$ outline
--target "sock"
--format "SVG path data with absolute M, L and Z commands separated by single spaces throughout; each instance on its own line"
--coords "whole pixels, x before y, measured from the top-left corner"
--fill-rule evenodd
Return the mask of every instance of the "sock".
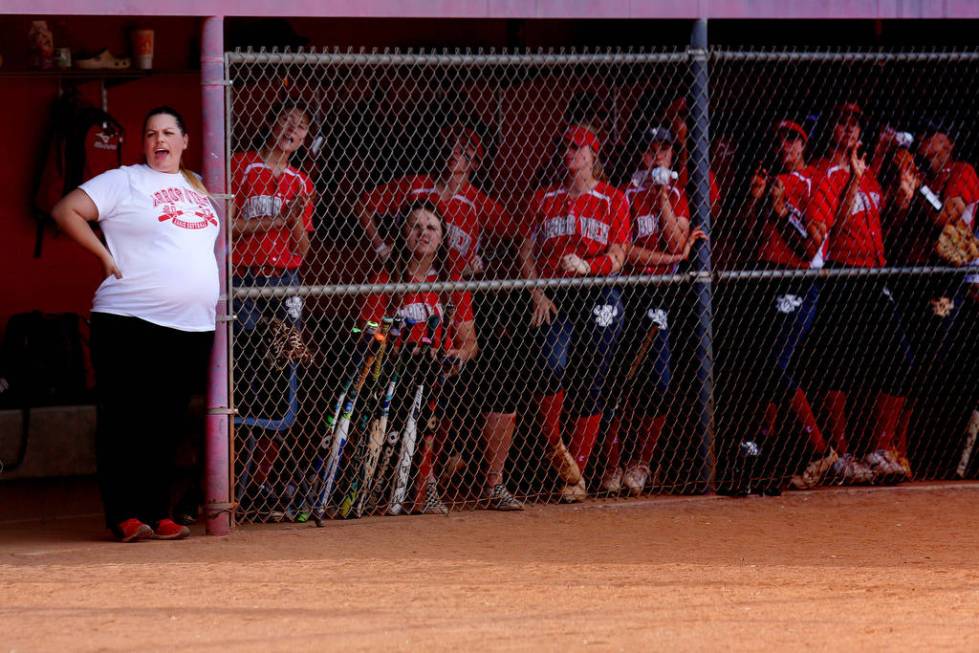
M 598 433 L 600 428 L 602 415 L 598 414 L 589 416 L 580 416 L 575 420 L 569 450 L 582 473 L 586 468 L 589 457 L 597 439 Z
M 820 428 L 813 413 L 811 406 L 805 393 L 801 388 L 797 388 L 790 401 L 790 408 L 807 433 L 811 444 L 814 450 L 818 453 L 824 453 L 827 448 L 827 444 Z
M 639 458 L 635 461 L 644 466 L 649 466 L 652 460 L 656 445 L 664 427 L 666 415 L 652 416 L 644 416 L 640 417 L 639 432 L 640 439 L 639 448 Z
M 905 404 L 899 421 L 897 426 L 896 437 L 895 436 L 897 450 L 901 455 L 906 457 L 908 454 L 908 438 L 910 423 L 914 410 L 914 406 L 911 400 L 907 400 Z
M 878 449 L 893 449 L 897 428 L 906 399 L 904 396 L 893 395 L 881 392 L 877 397 L 874 408 L 875 422 L 873 436 Z
M 824 401 L 827 414 L 829 430 L 832 440 L 837 452 L 842 455 L 847 452 L 846 421 L 846 409 L 847 395 L 844 391 L 832 390 L 827 392 Z
M 612 419 L 609 425 L 608 431 L 605 435 L 603 451 L 603 456 L 606 462 L 605 470 L 602 476 L 607 476 L 620 466 L 621 462 L 621 439 L 620 439 L 622 419 L 620 410 Z
M 556 393 L 541 397 L 540 402 L 541 424 L 544 436 L 549 444 L 554 445 L 561 441 L 561 421 L 565 392 L 561 390 Z

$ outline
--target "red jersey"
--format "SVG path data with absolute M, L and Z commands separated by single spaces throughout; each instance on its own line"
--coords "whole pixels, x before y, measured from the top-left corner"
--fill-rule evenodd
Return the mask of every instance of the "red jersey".
M 883 267 L 886 263 L 881 223 L 881 188 L 869 168 L 861 178 L 854 202 L 849 214 L 841 225 L 836 224 L 836 215 L 851 175 L 849 166 L 833 166 L 826 169 L 822 177 L 816 185 L 807 210 L 807 218 L 823 223 L 829 229 L 827 260 L 842 265 L 854 267 Z
M 649 250 L 660 252 L 669 252 L 660 226 L 661 214 L 658 186 L 650 186 L 643 190 L 631 188 L 625 192 L 630 204 L 632 228 L 632 241 L 633 245 Z M 676 219 L 689 219 L 689 207 L 685 192 L 680 187 L 673 185 L 668 188 L 669 201 Z M 678 267 L 678 263 L 666 265 L 651 265 L 641 268 L 641 274 L 670 274 L 675 272 Z
M 628 203 L 621 192 L 605 182 L 599 182 L 593 189 L 574 198 L 562 187 L 537 190 L 531 200 L 523 227 L 524 236 L 533 240 L 538 272 L 541 278 L 571 276 L 575 275 L 563 271 L 560 266 L 560 259 L 567 254 L 575 254 L 584 259 L 592 258 L 604 254 L 611 245 L 624 245 L 629 242 L 630 225 Z
M 425 334 L 424 322 L 433 314 L 444 319 L 444 308 L 441 303 L 440 294 L 434 291 L 409 293 L 403 296 L 398 307 L 391 305 L 392 295 L 382 294 L 372 294 L 367 297 L 361 313 L 361 323 L 372 321 L 379 323 L 383 317 L 397 315 L 417 323 L 404 338 L 407 342 L 418 343 Z M 447 294 L 447 299 L 454 304 L 453 324 L 460 324 L 474 320 L 471 295 L 467 290 Z M 390 273 L 386 270 L 382 270 L 373 279 L 372 284 L 384 284 L 390 282 Z M 439 347 L 445 325 L 440 322 L 433 341 L 433 347 Z M 433 269 L 428 272 L 425 282 L 432 283 L 440 281 L 438 271 Z M 452 346 L 451 338 L 445 342 L 448 349 Z M 452 275 L 450 281 L 459 281 L 460 277 Z
M 402 177 L 377 187 L 365 195 L 362 201 L 368 211 L 376 215 L 389 215 L 404 210 L 415 201 L 428 201 L 438 208 L 446 222 L 446 243 L 449 250 L 449 264 L 452 274 L 460 273 L 477 251 L 483 230 L 496 235 L 510 235 L 513 229 L 512 220 L 501 205 L 475 187 L 468 184 L 446 201 L 442 200 L 435 182 L 430 176 L 419 175 Z
M 313 184 L 309 177 L 295 168 L 286 167 L 277 176 L 257 152 L 235 154 L 232 159 L 232 191 L 234 198 L 236 216 L 247 220 L 278 215 L 284 205 L 301 195 L 312 196 L 314 192 Z M 290 250 L 290 228 L 277 228 L 266 232 L 240 236 L 236 239 L 232 254 L 232 261 L 237 268 L 268 267 L 289 270 L 300 268 L 302 257 Z M 304 226 L 307 231 L 313 231 L 313 202 L 308 202 L 303 215 Z
M 781 183 L 784 189 L 784 197 L 788 213 L 783 219 L 774 212 L 767 210 L 762 220 L 761 233 L 758 256 L 759 260 L 776 266 L 796 269 L 821 268 L 827 243 L 823 243 L 819 253 L 810 261 L 803 258 L 789 245 L 784 234 L 784 229 L 794 229 L 802 238 L 808 238 L 805 217 L 811 198 L 819 179 L 819 173 L 815 166 L 810 165 L 791 173 L 777 175 L 776 179 Z M 785 220 L 787 225 L 777 223 Z

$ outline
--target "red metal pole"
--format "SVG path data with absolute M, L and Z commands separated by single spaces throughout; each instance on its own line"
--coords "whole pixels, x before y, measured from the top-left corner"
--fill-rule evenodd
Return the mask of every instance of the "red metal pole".
M 221 229 L 216 247 L 220 272 L 220 295 L 217 311 L 218 318 L 210 369 L 207 400 L 205 458 L 205 494 L 206 532 L 211 535 L 227 535 L 231 529 L 231 507 L 230 423 L 228 357 L 229 345 L 227 316 L 230 314 L 228 296 L 226 227 Z M 226 194 L 225 106 L 223 16 L 214 16 L 203 19 L 201 45 L 202 117 L 203 131 L 203 175 L 205 184 L 212 194 L 222 197 Z M 222 226 L 226 226 L 225 201 L 217 201 Z

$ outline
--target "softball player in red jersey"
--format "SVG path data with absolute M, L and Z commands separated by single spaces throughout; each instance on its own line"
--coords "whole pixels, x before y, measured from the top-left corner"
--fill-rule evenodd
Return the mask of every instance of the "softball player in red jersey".
M 623 307 L 619 290 L 611 285 L 553 290 L 533 289 L 531 323 L 538 331 L 540 410 L 543 430 L 548 442 L 550 457 L 564 483 L 562 500 L 581 501 L 587 497 L 583 472 L 598 435 L 606 397 L 605 383 L 623 327 Z M 520 255 L 524 276 L 529 279 L 613 275 L 621 269 L 629 239 L 628 203 L 621 192 L 600 179 L 598 155 L 602 146 L 593 128 L 579 124 L 570 128 L 564 135 L 566 184 L 536 191 L 529 203 Z M 562 441 L 562 418 L 573 415 L 569 454 Z
M 671 353 L 669 337 L 669 316 L 676 292 L 673 286 L 630 287 L 623 291 L 626 314 L 625 337 L 620 347 L 613 375 L 619 382 L 621 411 L 605 413 L 605 442 L 608 450 L 602 488 L 605 492 L 616 493 L 624 486 L 632 496 L 640 494 L 648 483 L 654 449 L 665 424 L 671 376 Z M 648 145 L 642 159 L 650 171 L 648 187 L 640 191 L 634 187 L 626 190 L 631 212 L 632 242 L 626 248 L 626 271 L 630 274 L 670 274 L 676 272 L 679 262 L 687 259 L 695 241 L 706 237 L 701 230 L 690 231 L 688 203 L 684 189 L 677 185 L 673 173 L 674 134 L 664 127 L 653 127 L 644 134 Z M 628 371 L 642 354 L 634 380 L 627 379 Z M 624 470 L 619 466 L 620 446 L 625 454 Z M 644 351 L 643 342 L 651 336 L 648 350 Z
M 469 292 L 453 292 L 444 300 L 440 293 L 428 291 L 397 295 L 368 295 L 361 313 L 361 322 L 370 321 L 378 322 L 385 316 L 399 315 L 416 323 L 403 337 L 405 343 L 418 343 L 425 334 L 425 321 L 433 314 L 445 320 L 445 302 L 450 301 L 455 307 L 450 324 L 440 323 L 434 335 L 431 351 L 438 351 L 445 339 L 446 360 L 454 361 L 447 376 L 456 377 L 464 364 L 475 357 L 477 349 L 471 297 Z M 398 282 L 412 283 L 460 280 L 457 275 L 443 272 L 448 256 L 444 220 L 436 206 L 430 202 L 420 201 L 410 207 L 401 230 L 394 240 L 393 248 L 384 268 L 371 280 L 375 284 Z M 440 419 L 438 432 L 431 447 L 423 447 L 424 462 L 419 469 L 432 470 L 444 443 L 450 419 Z M 445 514 L 448 510 L 440 499 L 434 472 L 425 481 L 425 504 L 422 512 Z M 464 393 L 454 391 L 455 383 L 447 381 L 450 385 L 441 391 L 442 403 L 457 400 Z M 450 412 L 442 406 L 433 406 L 439 416 Z M 425 365 L 420 365 L 416 373 L 424 373 Z M 405 382 L 404 387 L 415 385 Z
M 842 277 L 829 280 L 825 286 L 824 310 L 820 310 L 820 323 L 826 317 L 823 335 L 829 339 L 822 351 L 833 351 L 840 357 L 830 363 L 821 381 L 827 390 L 825 400 L 829 430 L 838 453 L 846 453 L 848 447 L 846 415 L 847 388 L 860 380 L 879 390 L 875 401 L 872 437 L 875 449 L 864 458 L 878 482 L 899 482 L 911 476 L 906 462 L 895 450 L 895 436 L 906 398 L 907 385 L 913 362 L 901 315 L 889 287 L 881 281 Z M 858 105 L 850 103 L 837 107 L 834 113 L 833 152 L 821 162 L 823 176 L 816 188 L 806 214 L 817 236 L 825 234 L 828 239 L 826 267 L 843 268 L 874 268 L 886 265 L 881 219 L 882 189 L 859 151 L 862 114 Z
M 478 135 L 465 127 L 447 130 L 445 137 L 452 146 L 442 178 L 436 179 L 427 175 L 412 175 L 399 178 L 373 189 L 363 197 L 357 209 L 360 222 L 376 253 L 384 261 L 390 254 L 390 246 L 381 232 L 399 225 L 378 225 L 378 218 L 396 216 L 415 201 L 428 201 L 435 205 L 446 220 L 445 238 L 448 249 L 448 272 L 462 276 L 479 272 L 482 266 L 478 254 L 479 241 L 484 230 L 495 233 L 509 228 L 510 218 L 502 206 L 471 184 L 471 176 L 478 168 L 484 155 L 484 148 Z
M 763 334 L 757 350 L 771 353 L 762 358 L 764 364 L 756 368 L 755 386 L 761 390 L 764 408 L 757 416 L 757 434 L 763 455 L 762 481 L 757 490 L 771 495 L 780 491 L 783 478 L 782 469 L 777 469 L 776 442 L 779 410 L 787 407 L 806 436 L 814 457 L 801 475 L 794 478 L 794 485 L 814 486 L 839 458 L 825 441 L 806 394 L 796 376 L 794 362 L 798 351 L 811 331 L 819 302 L 821 281 L 812 279 L 776 279 L 758 283 L 752 293 L 745 329 L 749 333 Z M 780 172 L 771 177 L 768 170 L 758 170 L 752 179 L 747 206 L 750 229 L 757 234 L 757 267 L 768 270 L 798 270 L 823 267 L 826 247 L 825 239 L 807 225 L 805 214 L 820 176 L 816 168 L 806 163 L 805 150 L 809 138 L 802 126 L 792 120 L 781 120 L 773 129 L 773 153 L 779 160 Z M 752 491 L 750 487 L 731 488 L 733 493 L 742 494 Z
M 263 287 L 296 286 L 301 283 L 299 270 L 310 245 L 309 234 L 313 229 L 312 218 L 315 200 L 314 183 L 305 173 L 291 165 L 291 159 L 306 140 L 310 125 L 308 112 L 298 104 L 288 103 L 272 112 L 271 131 L 262 149 L 232 155 L 231 165 L 234 206 L 233 221 L 234 239 L 232 257 L 235 287 Z M 242 362 L 260 360 L 259 348 L 263 347 L 264 325 L 274 318 L 294 328 L 301 327 L 302 298 L 293 296 L 283 299 L 234 299 L 234 306 L 239 332 L 236 349 Z M 269 377 L 266 369 L 252 369 L 249 383 L 238 383 L 240 394 L 237 401 L 244 415 L 254 417 L 282 412 L 279 399 L 270 397 L 270 388 L 279 385 L 277 380 Z M 259 494 L 255 502 L 257 508 L 262 501 L 272 500 L 271 491 L 265 482 L 277 457 L 279 445 L 277 438 L 263 436 L 258 440 L 255 458 L 257 464 L 252 480 Z

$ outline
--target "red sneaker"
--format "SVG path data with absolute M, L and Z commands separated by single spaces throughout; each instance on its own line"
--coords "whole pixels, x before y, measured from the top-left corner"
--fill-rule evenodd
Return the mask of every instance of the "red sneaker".
M 180 525 L 169 519 L 163 519 L 158 522 L 156 528 L 152 530 L 154 539 L 165 540 L 170 540 L 183 539 L 190 536 L 190 528 Z
M 118 524 L 113 531 L 115 535 L 120 542 L 127 543 L 149 538 L 153 535 L 153 531 L 151 527 L 135 518 L 130 518 Z

